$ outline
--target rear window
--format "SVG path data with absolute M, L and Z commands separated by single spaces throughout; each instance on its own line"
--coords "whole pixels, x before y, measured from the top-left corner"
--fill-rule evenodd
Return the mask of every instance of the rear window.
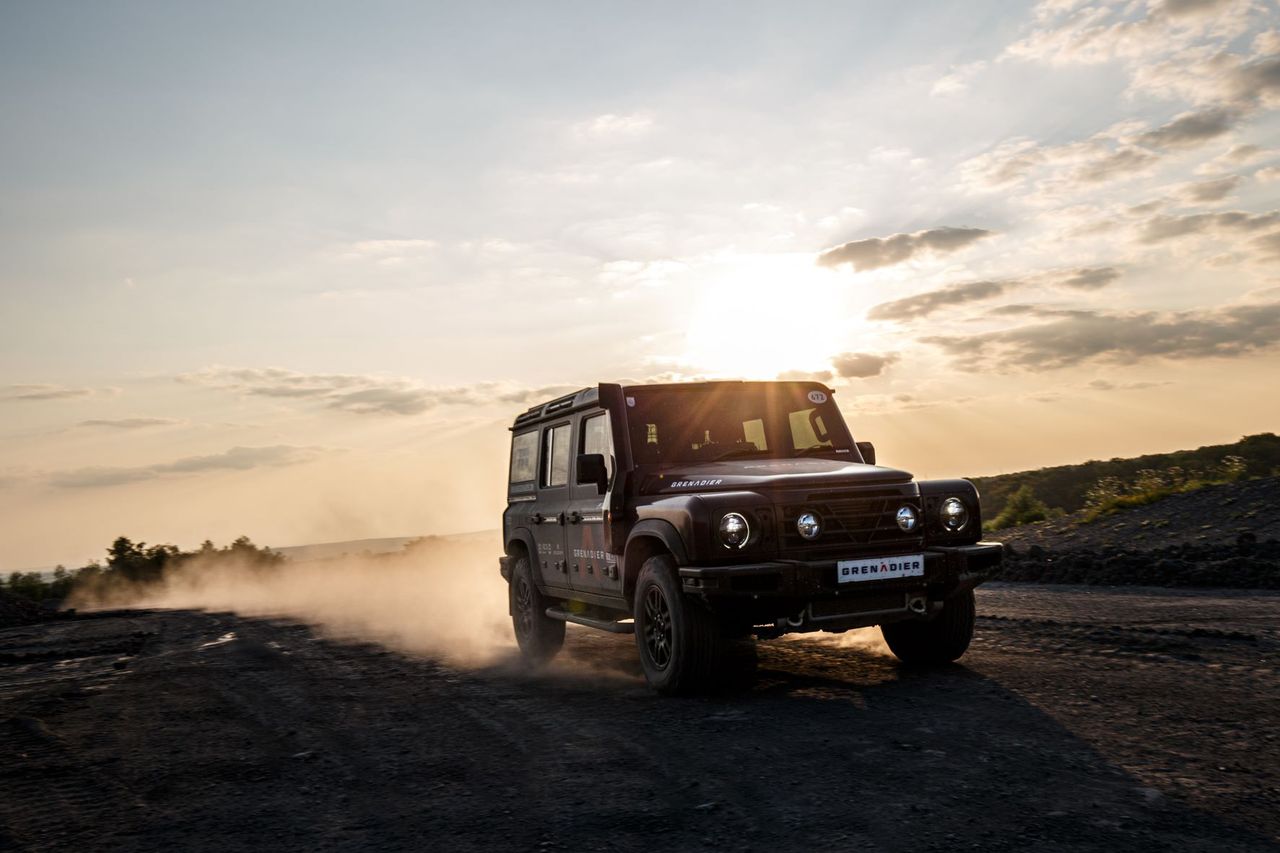
M 534 480 L 536 472 L 536 458 L 538 438 L 536 431 L 514 435 L 513 439 L 510 472 L 510 483 L 520 483 Z

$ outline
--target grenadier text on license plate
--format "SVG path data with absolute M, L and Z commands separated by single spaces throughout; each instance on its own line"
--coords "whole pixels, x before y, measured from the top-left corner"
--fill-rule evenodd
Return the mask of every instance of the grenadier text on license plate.
M 841 561 L 837 562 L 837 576 L 840 583 L 924 576 L 924 558 L 922 554 L 911 555 Z

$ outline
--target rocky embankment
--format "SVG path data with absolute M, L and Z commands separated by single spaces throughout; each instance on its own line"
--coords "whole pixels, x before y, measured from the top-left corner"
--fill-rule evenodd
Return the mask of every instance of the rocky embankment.
M 989 533 L 989 538 L 1006 543 L 1007 551 L 1001 580 L 1049 583 L 1280 589 L 1280 478 L 1268 478 L 1212 487 L 1170 497 L 1150 505 L 1121 511 L 1090 522 L 1082 514 Z

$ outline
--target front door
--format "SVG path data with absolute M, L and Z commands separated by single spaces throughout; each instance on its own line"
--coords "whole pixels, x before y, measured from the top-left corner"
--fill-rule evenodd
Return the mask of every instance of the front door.
M 530 526 L 536 542 L 538 568 L 544 587 L 569 590 L 572 585 L 568 577 L 570 569 L 565 549 L 565 534 L 566 514 L 569 497 L 572 427 L 570 421 L 545 427 L 542 436 L 542 448 L 537 501 L 530 506 Z
M 605 495 L 600 492 L 596 483 L 578 483 L 575 476 L 570 488 L 566 516 L 566 547 L 572 585 L 577 590 L 607 595 L 622 595 L 622 580 L 618 571 L 617 557 L 606 552 L 604 530 Z M 611 481 L 615 465 L 608 412 L 601 412 L 584 414 L 577 426 L 576 454 L 602 454 L 605 458 Z

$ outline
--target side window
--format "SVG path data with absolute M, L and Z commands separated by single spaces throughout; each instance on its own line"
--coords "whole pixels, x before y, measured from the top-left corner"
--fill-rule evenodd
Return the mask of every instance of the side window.
M 519 434 L 513 436 L 510 471 L 510 483 L 516 483 L 528 482 L 535 479 L 538 436 L 536 430 Z
M 542 487 L 564 486 L 568 483 L 570 455 L 570 424 L 564 424 L 545 430 L 544 465 Z
M 607 411 L 584 419 L 582 423 L 582 439 L 580 445 L 582 454 L 604 454 L 606 467 L 611 478 L 613 473 L 612 442 Z

